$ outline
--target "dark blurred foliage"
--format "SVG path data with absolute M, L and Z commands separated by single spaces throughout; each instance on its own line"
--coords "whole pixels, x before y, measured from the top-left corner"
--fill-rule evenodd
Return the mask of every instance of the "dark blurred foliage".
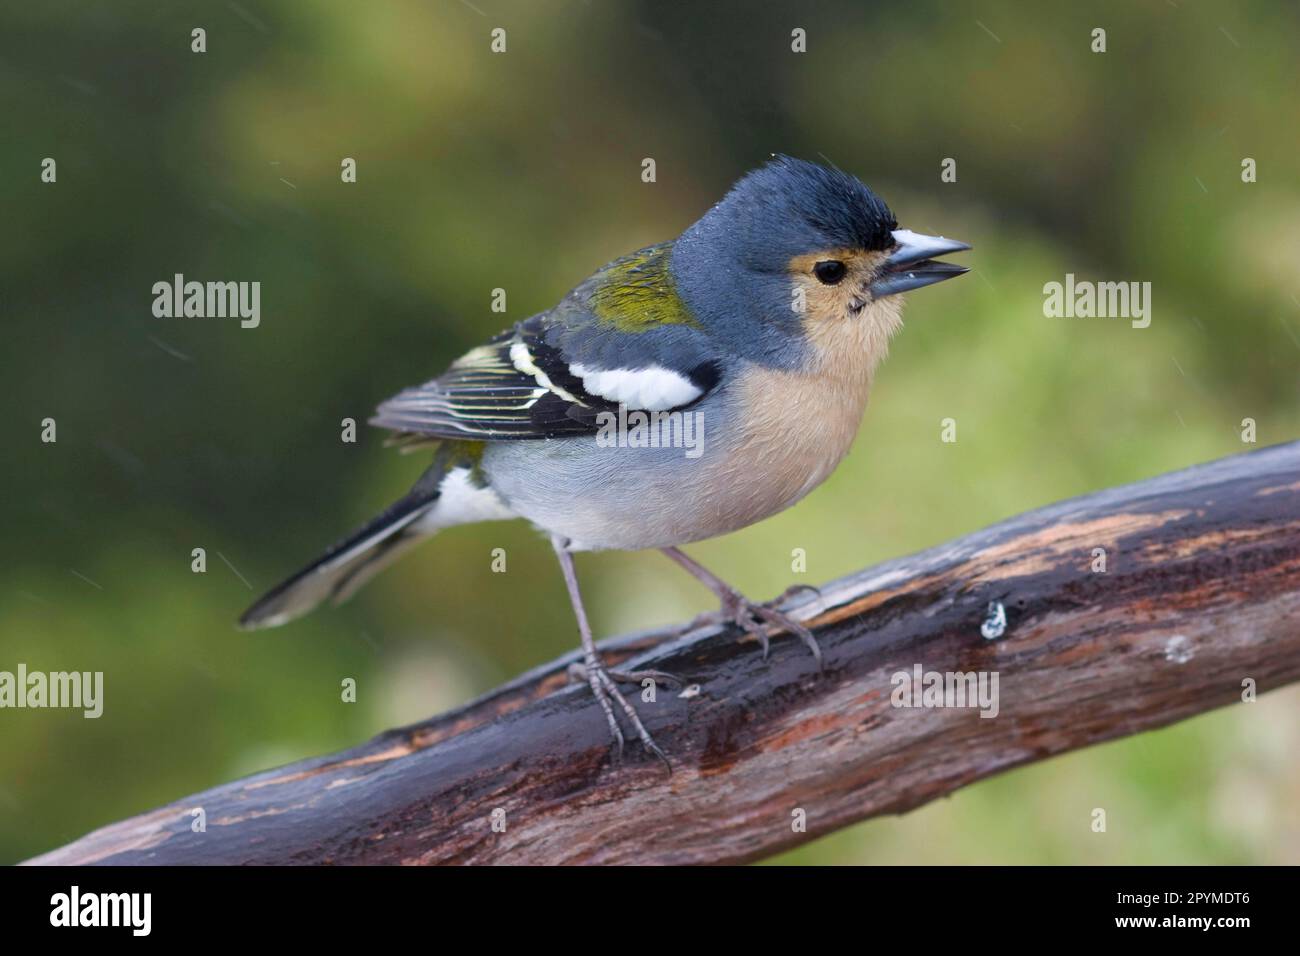
M 106 713 L 96 722 L 66 712 L 0 711 L 0 860 L 17 860 L 112 820 L 254 769 L 342 746 L 449 705 L 570 647 L 577 639 L 550 550 L 525 526 L 453 530 L 383 577 L 354 602 L 275 633 L 239 634 L 232 622 L 259 591 L 404 490 L 422 464 L 383 450 L 376 432 L 342 444 L 339 421 L 364 418 L 389 393 L 437 374 L 456 355 L 508 323 L 545 308 L 606 259 L 679 233 L 738 177 L 776 151 L 834 163 L 860 176 L 889 201 L 905 226 L 972 241 L 974 275 L 916 295 L 853 457 L 827 486 L 789 514 L 699 551 L 759 597 L 790 584 L 790 548 L 808 549 L 810 579 L 823 580 L 1055 499 L 1241 450 L 1241 419 L 1255 418 L 1264 445 L 1300 435 L 1300 176 L 1296 74 L 1300 13 L 1294 3 L 621 3 L 388 0 L 364 4 L 233 2 L 7 4 L 0 18 L 0 299 L 4 314 L 4 554 L 0 668 L 105 670 Z M 1293 861 L 1300 843 L 1294 815 L 1295 694 L 993 780 L 903 821 L 875 821 L 799 852 L 806 860 L 1116 861 Z M 705 608 L 707 597 L 656 555 L 601 555 L 578 563 L 602 632 L 662 622 Z M 1153 283 L 1154 324 L 1043 318 L 1041 286 L 1066 274 Z M 235 320 L 153 318 L 151 286 L 172 277 L 262 282 L 262 326 L 244 331 Z M 1086 830 L 1090 808 L 1125 806 L 1128 830 L 1106 842 Z M 938 442 L 939 419 L 959 418 L 958 444 Z M 359 703 L 340 704 L 339 682 L 358 678 Z M 488 571 L 494 547 L 507 548 L 509 573 Z M 507 315 L 489 311 L 493 288 L 508 289 Z M 42 158 L 57 159 L 58 183 L 39 182 Z M 340 182 L 341 158 L 357 158 L 358 182 Z M 207 53 L 190 53 L 191 28 L 207 29 Z M 193 547 L 208 549 L 207 574 L 190 572 Z M 507 29 L 507 53 L 491 53 L 489 30 Z M 942 158 L 958 160 L 958 182 L 940 183 Z M 58 443 L 39 441 L 43 418 L 57 419 Z M 1258 183 L 1241 182 L 1242 157 L 1258 161 Z M 791 53 L 792 28 L 807 30 L 808 53 Z M 642 158 L 656 159 L 657 183 L 640 182 Z M 1107 28 L 1107 53 L 1089 51 L 1096 26 Z

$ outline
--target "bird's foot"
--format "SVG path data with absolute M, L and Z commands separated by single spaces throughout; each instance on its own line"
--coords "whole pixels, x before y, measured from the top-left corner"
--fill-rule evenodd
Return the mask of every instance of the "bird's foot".
M 734 624 L 757 639 L 762 649 L 764 660 L 769 656 L 771 629 L 788 632 L 798 636 L 812 654 L 821 670 L 823 662 L 821 649 L 811 630 L 776 608 L 794 594 L 806 590 L 819 591 L 809 585 L 793 585 L 777 598 L 765 604 L 751 601 L 735 590 L 721 596 L 722 604 L 720 610 L 705 612 L 698 616 L 687 626 L 687 631 L 702 626 L 714 626 L 724 624 Z
M 640 683 L 646 679 L 681 685 L 681 680 L 660 671 L 624 671 L 607 669 L 596 657 L 590 657 L 584 662 L 571 664 L 568 671 L 571 679 L 580 680 L 587 683 L 605 715 L 614 742 L 616 762 L 621 762 L 625 743 L 624 735 L 614 712 L 615 704 L 623 712 L 645 749 L 660 759 L 670 775 L 671 765 L 662 749 L 656 744 L 633 707 L 618 688 L 617 683 Z

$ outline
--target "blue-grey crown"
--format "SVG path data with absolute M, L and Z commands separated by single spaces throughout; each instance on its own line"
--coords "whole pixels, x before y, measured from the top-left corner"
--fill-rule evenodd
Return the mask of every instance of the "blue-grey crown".
M 897 221 L 885 203 L 855 177 L 836 169 L 781 155 L 739 180 L 722 200 L 674 242 L 671 272 L 687 307 L 701 322 L 759 361 L 778 365 L 797 364 L 797 346 L 802 336 L 799 318 L 790 308 L 789 262 L 797 256 L 838 248 L 880 250 L 892 248 Z
M 893 246 L 892 231 L 898 227 L 895 217 L 886 204 L 858 179 L 840 170 L 781 155 L 751 173 L 736 184 L 731 193 L 743 201 L 751 197 L 788 222 L 793 232 L 812 245 L 804 251 L 831 246 L 880 251 Z

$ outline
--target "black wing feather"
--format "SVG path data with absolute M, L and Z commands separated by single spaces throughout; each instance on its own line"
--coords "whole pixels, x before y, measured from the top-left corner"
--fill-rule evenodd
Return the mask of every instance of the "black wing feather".
M 401 392 L 381 405 L 370 423 L 409 436 L 438 439 L 505 440 L 550 438 L 596 432 L 601 413 L 618 410 L 618 403 L 586 391 L 581 378 L 571 370 L 576 354 L 587 353 L 586 368 L 634 370 L 656 364 L 690 379 L 702 392 L 697 401 L 720 383 L 722 367 L 710 341 L 700 330 L 681 325 L 628 332 L 602 325 L 584 306 L 576 291 L 556 311 L 535 315 L 466 354 L 435 380 Z M 625 364 L 617 364 L 620 352 L 629 356 Z

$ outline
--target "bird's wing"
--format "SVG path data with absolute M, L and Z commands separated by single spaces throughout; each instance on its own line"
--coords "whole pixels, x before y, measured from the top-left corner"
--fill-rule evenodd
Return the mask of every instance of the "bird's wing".
M 720 383 L 723 366 L 712 342 L 677 298 L 667 271 L 667 248 L 653 247 L 610 264 L 573 291 L 554 310 L 529 318 L 458 359 L 440 378 L 402 392 L 380 405 L 371 423 L 400 433 L 435 438 L 493 440 L 549 438 L 597 431 L 601 412 L 616 411 L 621 403 L 627 410 L 670 411 L 692 405 Z

